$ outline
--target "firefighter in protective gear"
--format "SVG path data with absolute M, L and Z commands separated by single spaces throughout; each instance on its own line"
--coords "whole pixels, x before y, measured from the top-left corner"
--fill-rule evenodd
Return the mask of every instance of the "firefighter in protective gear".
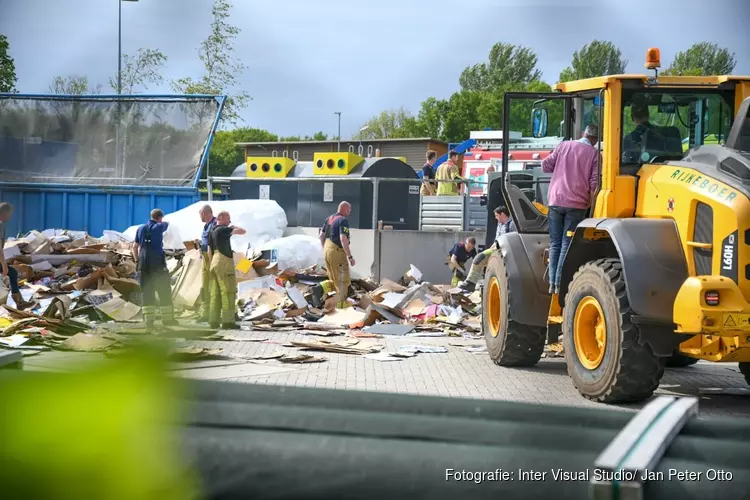
M 350 249 L 350 230 L 348 218 L 351 212 L 351 206 L 348 202 L 344 201 L 339 204 L 337 213 L 328 217 L 321 228 L 319 234 L 319 238 L 324 251 L 324 258 L 329 280 L 333 282 L 336 292 L 336 298 L 337 307 L 342 308 L 347 306 L 346 299 L 348 295 L 350 283 L 350 266 L 356 265 Z
M 138 266 L 139 281 L 141 289 L 144 320 L 147 328 L 153 328 L 156 317 L 157 295 L 162 325 L 167 326 L 177 325 L 174 315 L 171 293 L 171 279 L 167 269 L 163 245 L 163 235 L 168 228 L 168 223 L 163 221 L 163 211 L 155 208 L 151 213 L 149 221 L 138 228 L 132 250 L 133 256 Z
M 494 211 L 494 215 L 497 222 L 496 235 L 495 241 L 489 248 L 478 254 L 472 263 L 468 276 L 465 281 L 460 283 L 459 287 L 468 292 L 473 292 L 478 282 L 482 277 L 483 272 L 493 251 L 499 249 L 498 239 L 504 234 L 517 231 L 512 218 L 510 216 L 509 210 L 504 206 L 499 206 Z
M 466 274 L 465 265 L 467 261 L 477 255 L 476 246 L 476 241 L 474 237 L 468 237 L 465 242 L 459 242 L 449 251 L 447 264 L 452 272 L 452 277 L 451 286 L 456 287 L 462 279 L 466 278 Z
M 210 300 L 211 280 L 210 265 L 211 261 L 208 255 L 209 237 L 210 233 L 216 225 L 216 217 L 214 217 L 211 205 L 205 204 L 199 211 L 200 220 L 204 223 L 201 240 L 194 243 L 196 248 L 200 248 L 201 255 L 202 271 L 201 305 L 199 322 L 208 322 L 210 313 Z
M 223 211 L 216 216 L 216 225 L 211 231 L 209 235 L 208 255 L 210 259 L 210 300 L 209 321 L 211 328 L 233 329 L 237 326 L 235 322 L 236 304 L 236 287 L 237 287 L 233 254 L 230 241 L 232 235 L 236 234 L 240 235 L 245 234 L 247 230 L 237 227 L 231 226 L 230 213 Z

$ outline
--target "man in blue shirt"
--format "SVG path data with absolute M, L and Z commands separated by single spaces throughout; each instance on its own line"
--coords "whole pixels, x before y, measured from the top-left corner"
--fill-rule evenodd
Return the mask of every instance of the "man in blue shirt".
M 477 255 L 476 244 L 476 239 L 473 237 L 468 237 L 465 242 L 459 242 L 449 251 L 448 255 L 449 259 L 447 263 L 453 274 L 451 284 L 453 287 L 457 286 L 461 279 L 466 277 L 465 265 L 467 261 Z
M 173 326 L 177 324 L 174 315 L 171 293 L 171 283 L 170 276 L 167 270 L 163 244 L 163 235 L 168 227 L 168 223 L 163 221 L 163 212 L 159 209 L 151 210 L 150 221 L 138 228 L 133 246 L 133 256 L 138 266 L 144 318 L 147 328 L 153 328 L 155 320 L 157 303 L 156 294 L 160 305 L 161 321 L 164 326 Z
M 350 266 L 356 265 L 350 249 L 350 230 L 348 218 L 351 211 L 351 206 L 348 202 L 344 201 L 339 204 L 337 213 L 328 217 L 319 231 L 319 238 L 324 251 L 324 259 L 329 279 L 332 283 L 337 293 L 337 307 L 342 308 L 347 306 L 346 299 L 348 295 L 350 283 Z
M 211 277 L 210 268 L 211 260 L 208 256 L 209 238 L 210 231 L 217 225 L 217 220 L 214 216 L 210 205 L 206 204 L 199 211 L 200 220 L 204 223 L 201 239 L 195 246 L 200 248 L 202 265 L 201 310 L 198 322 L 208 322 L 210 314 L 210 289 Z
M 437 153 L 432 150 L 428 150 L 426 154 L 426 163 L 422 168 L 422 185 L 420 189 L 420 194 L 425 195 L 435 195 L 436 193 L 434 183 L 429 181 L 435 179 L 435 172 L 434 165 L 437 159 Z

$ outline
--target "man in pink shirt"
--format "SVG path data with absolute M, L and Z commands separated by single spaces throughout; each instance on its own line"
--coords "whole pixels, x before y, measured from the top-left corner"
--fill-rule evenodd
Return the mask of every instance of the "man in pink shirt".
M 581 139 L 562 142 L 542 163 L 542 170 L 546 173 L 552 173 L 548 194 L 548 218 L 550 238 L 549 266 L 550 294 L 559 293 L 561 265 L 570 243 L 573 232 L 579 223 L 584 219 L 593 202 L 598 185 L 598 151 L 594 146 L 598 141 L 598 127 L 592 124 L 587 127 Z

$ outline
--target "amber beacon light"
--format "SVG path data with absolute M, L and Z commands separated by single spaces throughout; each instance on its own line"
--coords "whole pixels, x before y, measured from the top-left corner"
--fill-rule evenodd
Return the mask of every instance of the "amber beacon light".
M 648 69 L 655 69 L 660 68 L 661 64 L 660 63 L 660 50 L 657 48 L 648 48 L 646 55 L 646 62 L 645 67 Z

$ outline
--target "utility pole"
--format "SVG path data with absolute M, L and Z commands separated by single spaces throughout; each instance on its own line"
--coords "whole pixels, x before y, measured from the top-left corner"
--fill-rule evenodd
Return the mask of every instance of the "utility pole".
M 122 3 L 125 1 L 132 2 L 136 2 L 139 0 L 118 0 L 118 60 L 117 83 L 117 96 L 121 95 L 122 91 Z M 117 113 L 116 134 L 115 169 L 115 174 L 116 176 L 119 172 L 121 160 L 120 129 L 121 110 L 120 105 L 121 104 L 118 100 Z M 124 179 L 125 172 L 123 167 L 121 175 Z
M 338 126 L 337 145 L 337 151 L 340 152 L 341 140 L 341 118 L 342 112 L 338 111 L 339 112 L 334 112 L 334 114 L 338 115 Z

